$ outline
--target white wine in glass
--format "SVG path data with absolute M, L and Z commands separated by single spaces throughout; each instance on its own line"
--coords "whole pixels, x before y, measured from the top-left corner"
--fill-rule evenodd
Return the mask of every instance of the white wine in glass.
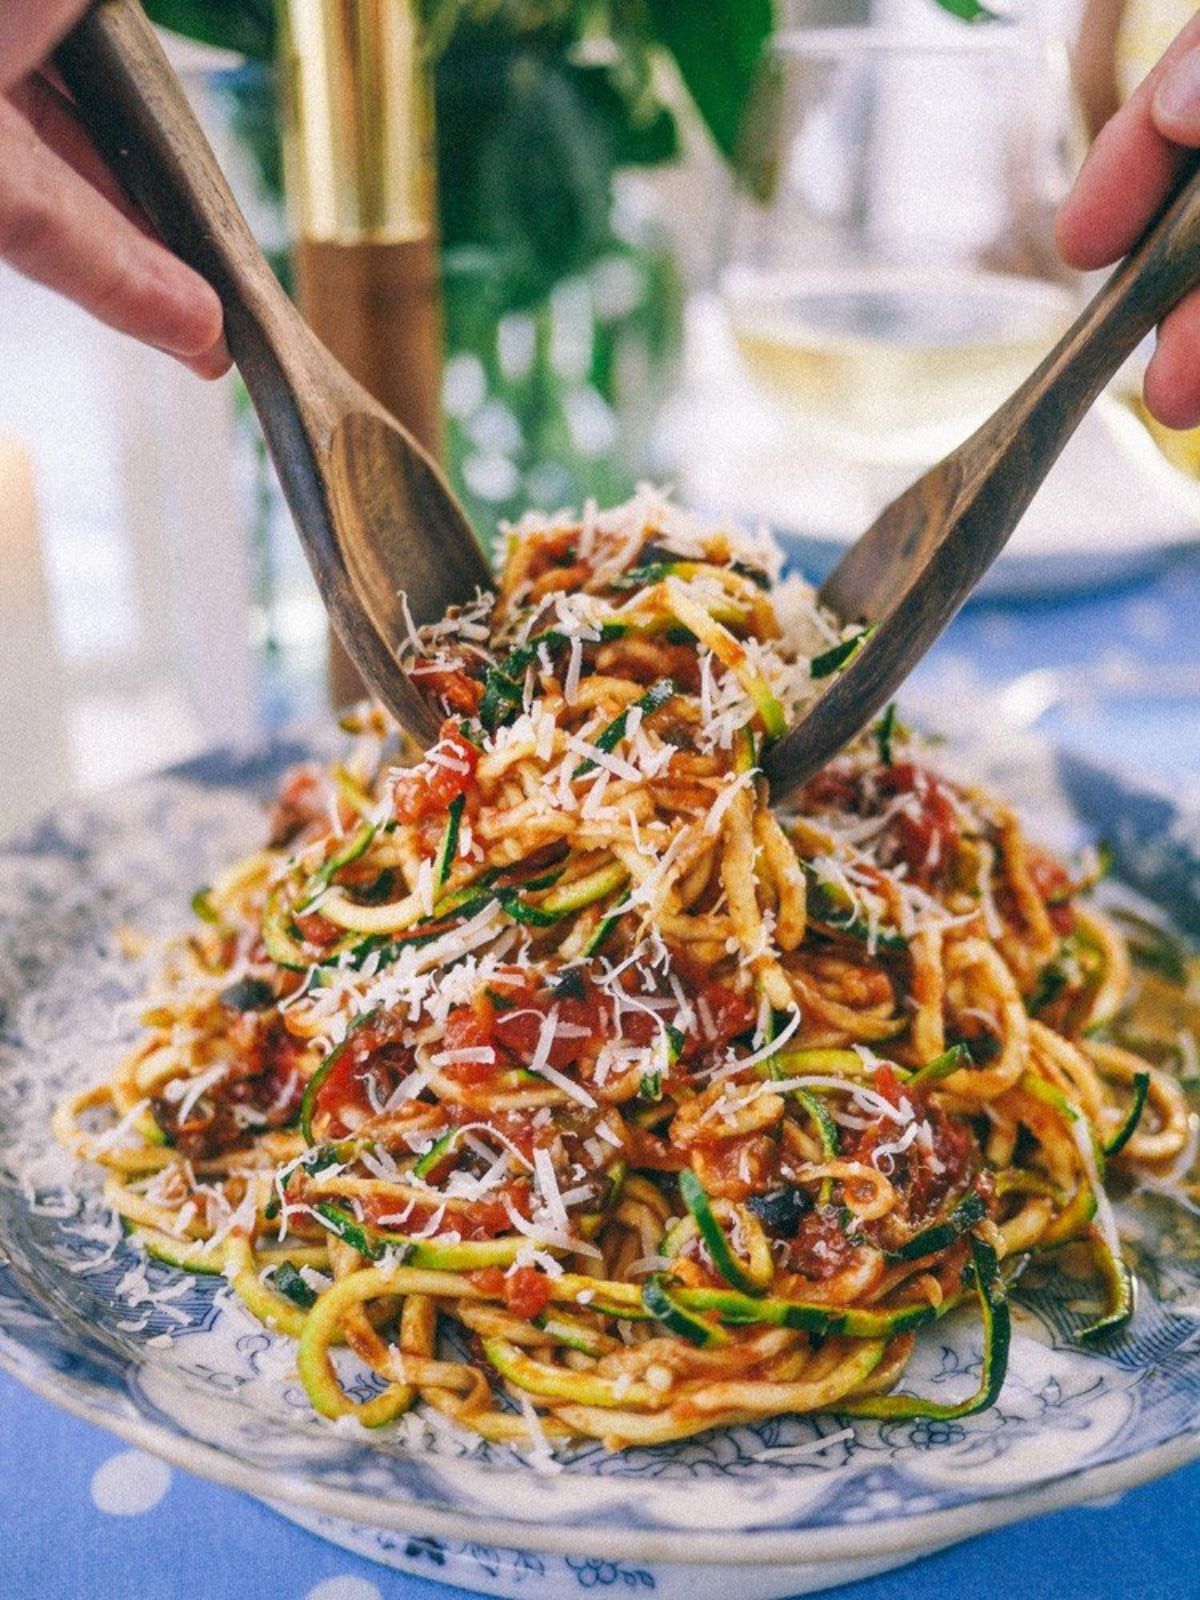
M 908 459 L 948 449 L 987 415 L 1026 377 L 1070 321 L 1076 298 L 1064 287 L 1037 279 L 951 268 L 935 273 L 878 267 L 837 274 L 819 272 L 765 275 L 735 270 L 725 280 L 725 300 L 735 343 L 749 371 L 780 403 L 793 408 L 803 429 L 853 453 Z
M 764 71 L 756 122 L 759 186 L 738 199 L 720 291 L 729 326 L 746 371 L 803 443 L 858 462 L 925 465 L 955 446 L 1029 374 L 1070 322 L 1079 304 L 1078 283 L 1057 260 L 1052 237 L 1053 212 L 1070 179 L 1069 96 L 1054 74 L 1043 41 L 1010 23 L 972 29 L 934 17 L 934 31 L 831 27 L 799 30 L 777 36 Z

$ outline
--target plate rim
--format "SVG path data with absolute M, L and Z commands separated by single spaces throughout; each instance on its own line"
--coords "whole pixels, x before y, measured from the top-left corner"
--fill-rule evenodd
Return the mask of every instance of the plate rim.
M 685 1530 L 583 1528 L 503 1519 L 334 1488 L 248 1464 L 227 1451 L 141 1416 L 117 1417 L 56 1380 L 54 1369 L 30 1368 L 12 1355 L 8 1342 L 22 1343 L 0 1326 L 0 1368 L 43 1399 L 182 1470 L 260 1499 L 272 1498 L 334 1517 L 399 1532 L 476 1540 L 519 1550 L 679 1565 L 700 1564 L 726 1567 L 823 1565 L 881 1554 L 933 1551 L 995 1529 L 1123 1493 L 1200 1459 L 1200 1430 L 1191 1431 L 1121 1461 L 1081 1469 L 1010 1494 L 998 1494 L 957 1507 L 839 1528 L 739 1531 L 736 1537 Z

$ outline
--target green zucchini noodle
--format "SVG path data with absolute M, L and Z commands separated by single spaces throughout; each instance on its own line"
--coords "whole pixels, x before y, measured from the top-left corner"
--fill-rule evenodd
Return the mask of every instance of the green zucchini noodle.
M 1124 940 L 1100 914 L 1076 903 L 1091 883 L 1030 843 L 1012 813 L 889 715 L 776 815 L 769 807 L 761 753 L 851 659 L 861 631 L 835 627 L 800 580 L 781 581 L 770 542 L 699 522 L 646 491 L 612 512 L 527 520 L 510 532 L 498 590 L 410 637 L 406 662 L 445 717 L 439 742 L 422 757 L 373 706 L 352 713 L 344 763 L 289 773 L 272 812 L 269 843 L 196 895 L 196 926 L 173 949 L 145 1006 L 143 1040 L 108 1082 L 61 1107 L 55 1129 L 69 1149 L 107 1169 L 107 1199 L 148 1252 L 187 1271 L 223 1272 L 255 1316 L 298 1341 L 298 1371 L 317 1412 L 383 1427 L 419 1401 L 488 1439 L 545 1451 L 583 1437 L 619 1447 L 680 1439 L 715 1426 L 795 1411 L 890 1417 L 965 1415 L 992 1402 L 1005 1375 L 1008 1263 L 1025 1253 L 1072 1244 L 1093 1265 L 1099 1311 L 1081 1338 L 1109 1335 L 1129 1316 L 1131 1289 L 1105 1188 L 1107 1169 L 1165 1182 L 1191 1160 L 1189 1109 L 1172 1075 L 1129 1051 L 1111 1031 L 1132 979 Z M 979 1391 L 951 1405 L 902 1387 L 919 1330 L 961 1304 L 982 1316 L 985 1346 Z

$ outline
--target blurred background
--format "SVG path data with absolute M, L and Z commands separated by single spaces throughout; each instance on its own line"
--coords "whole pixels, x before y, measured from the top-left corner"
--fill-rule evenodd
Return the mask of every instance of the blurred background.
M 1091 136 L 1197 7 L 1183 0 L 1027 0 L 998 14 L 962 0 L 300 0 L 152 0 L 149 6 L 257 234 L 326 341 L 418 434 L 437 443 L 478 528 L 488 536 L 520 511 L 618 499 L 652 476 L 704 511 L 772 524 L 802 568 L 818 576 L 883 503 L 967 433 L 1032 368 L 1089 291 L 1054 255 L 1052 219 Z M 64 797 L 307 719 L 351 692 L 237 377 L 208 387 L 0 267 L 0 814 L 1 833 Z M 1152 427 L 1138 400 L 1140 355 L 1114 383 L 1067 451 L 987 585 L 922 671 L 912 698 L 941 717 L 1044 725 L 1092 755 L 1126 757 L 1174 786 L 1192 781 L 1200 738 L 1177 737 L 1196 709 L 1200 438 Z

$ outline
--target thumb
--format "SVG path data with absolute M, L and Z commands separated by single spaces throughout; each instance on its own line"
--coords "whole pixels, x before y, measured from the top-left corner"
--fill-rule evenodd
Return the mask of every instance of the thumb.
M 1173 143 L 1186 146 L 1200 146 L 1200 47 L 1195 47 L 1181 54 L 1163 73 L 1155 87 L 1151 103 L 1151 114 L 1158 131 Z

